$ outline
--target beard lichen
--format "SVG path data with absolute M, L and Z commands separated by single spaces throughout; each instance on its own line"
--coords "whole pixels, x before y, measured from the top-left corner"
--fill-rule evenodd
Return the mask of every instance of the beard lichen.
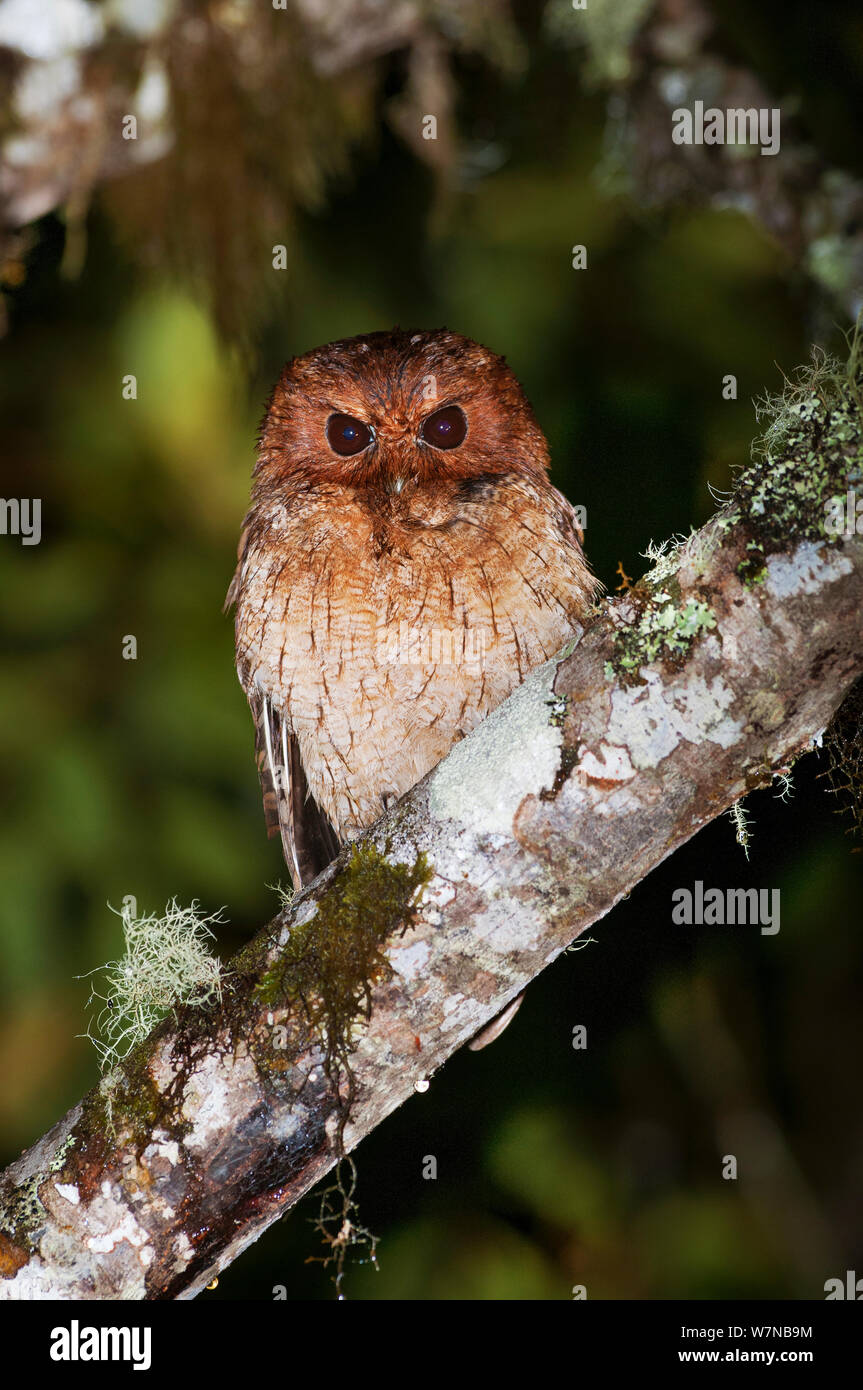
M 337 1161 L 334 1182 L 323 1191 L 315 1225 L 328 1251 L 320 1262 L 333 1269 L 333 1281 L 340 1294 L 347 1254 L 360 1248 L 368 1252 L 364 1258 L 375 1262 L 376 1238 L 358 1222 L 355 1165 L 345 1151 L 344 1136 L 355 1095 L 355 1080 L 351 1060 L 363 1023 L 371 1013 L 373 987 L 394 974 L 385 950 L 391 936 L 405 931 L 423 888 L 433 876 L 424 852 L 411 864 L 393 863 L 370 842 L 354 845 L 344 865 L 340 867 L 311 919 L 294 925 L 283 948 L 256 988 L 263 1004 L 297 1006 L 321 1043 L 325 1075 L 335 1104 L 337 1121 L 333 1141 Z
M 840 813 L 849 813 L 854 821 L 848 832 L 863 839 L 863 676 L 852 686 L 833 718 L 825 734 L 823 745 L 828 757 L 828 768 L 823 775 L 827 777 L 831 791 L 843 803 L 839 808 Z M 860 851 L 859 844 L 854 850 Z
M 201 1006 L 221 996 L 222 981 L 221 964 L 210 950 L 211 924 L 222 922 L 221 912 L 204 918 L 194 901 L 189 908 L 180 907 L 175 899 L 168 903 L 163 915 L 138 916 L 129 902 L 120 909 L 126 954 L 89 973 L 97 976 L 87 1003 L 90 1008 L 102 1005 L 89 1021 L 87 1034 L 98 1051 L 102 1070 L 108 1070 L 127 1057 L 172 1010 L 180 1005 Z
M 750 817 L 743 804 L 742 800 L 736 800 L 728 810 L 728 815 L 734 827 L 736 843 L 743 849 L 746 859 L 749 860 L 749 850 L 751 839 Z

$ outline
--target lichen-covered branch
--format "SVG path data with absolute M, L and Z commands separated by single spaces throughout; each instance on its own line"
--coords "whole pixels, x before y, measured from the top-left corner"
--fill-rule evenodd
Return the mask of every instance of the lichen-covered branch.
M 863 537 L 835 524 L 850 492 L 863 497 L 859 358 L 855 347 L 848 369 L 818 362 L 772 409 L 772 423 L 727 505 L 698 534 L 659 553 L 644 580 L 598 610 L 579 642 L 535 673 L 359 843 L 281 912 L 231 964 L 218 998 L 199 1008 L 184 1004 L 6 1174 L 0 1184 L 0 1295 L 22 1298 L 190 1298 L 231 1261 L 379 1123 L 658 863 L 752 788 L 767 784 L 817 739 L 863 668 Z

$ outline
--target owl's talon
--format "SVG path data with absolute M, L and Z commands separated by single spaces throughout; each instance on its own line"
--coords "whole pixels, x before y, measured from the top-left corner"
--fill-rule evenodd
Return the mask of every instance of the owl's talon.
M 470 1051 L 479 1051 L 500 1037 L 512 1021 L 519 1009 L 524 999 L 526 990 L 517 996 L 487 1025 L 477 1033 L 468 1045 Z

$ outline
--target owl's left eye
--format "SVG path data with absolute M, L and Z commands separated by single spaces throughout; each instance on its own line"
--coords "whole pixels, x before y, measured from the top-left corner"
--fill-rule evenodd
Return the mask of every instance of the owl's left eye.
M 371 441 L 372 433 L 368 426 L 358 419 L 342 413 L 334 413 L 329 417 L 326 427 L 327 440 L 334 451 L 341 456 L 348 456 L 356 454 L 366 448 Z
M 467 420 L 461 409 L 455 405 L 442 409 L 429 416 L 423 423 L 421 434 L 423 440 L 437 448 L 446 450 L 454 448 L 462 443 L 467 433 Z

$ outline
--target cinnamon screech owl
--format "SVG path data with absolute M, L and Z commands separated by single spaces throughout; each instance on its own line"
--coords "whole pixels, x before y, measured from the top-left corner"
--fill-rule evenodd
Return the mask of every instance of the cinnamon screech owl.
M 503 358 L 461 335 L 444 330 L 408 333 L 396 329 L 334 342 L 289 361 L 274 389 L 261 430 L 252 494 L 228 602 L 236 602 L 236 666 L 254 717 L 269 833 L 279 833 L 295 887 L 306 886 L 348 841 L 367 828 L 507 696 L 532 668 L 561 649 L 599 589 L 580 548 L 583 537 L 570 504 L 548 481 L 548 446 L 519 384 Z

